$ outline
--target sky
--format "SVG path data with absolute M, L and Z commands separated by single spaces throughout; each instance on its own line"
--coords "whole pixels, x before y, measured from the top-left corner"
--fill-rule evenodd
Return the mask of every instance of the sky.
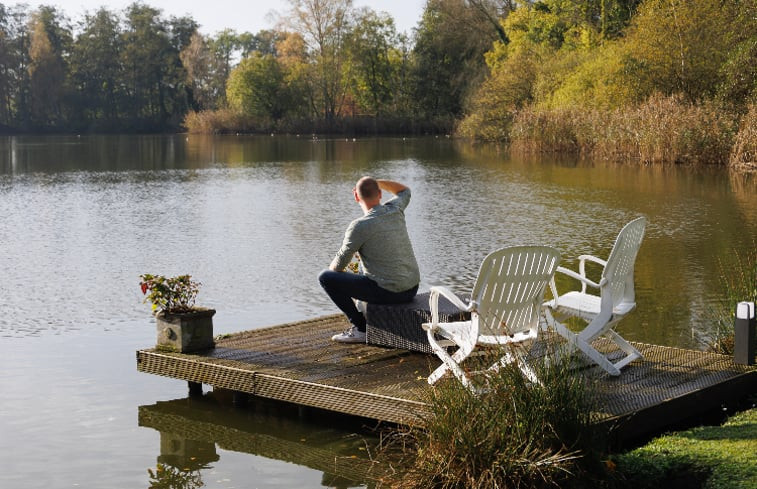
M 204 35 L 210 35 L 227 28 L 242 32 L 247 31 L 252 33 L 275 27 L 275 22 L 271 14 L 277 11 L 283 15 L 288 9 L 289 3 L 285 0 L 213 0 L 207 1 L 189 0 L 142 0 L 146 5 L 163 10 L 164 17 L 190 15 L 201 25 L 200 30 Z M 378 12 L 385 11 L 393 17 L 398 31 L 410 33 L 420 19 L 426 0 L 353 0 L 353 5 L 357 7 L 368 6 Z M 135 0 L 49 0 L 45 1 L 25 0 L 34 9 L 40 4 L 57 6 L 72 20 L 79 20 L 85 11 L 95 10 L 103 6 L 115 11 L 121 11 Z

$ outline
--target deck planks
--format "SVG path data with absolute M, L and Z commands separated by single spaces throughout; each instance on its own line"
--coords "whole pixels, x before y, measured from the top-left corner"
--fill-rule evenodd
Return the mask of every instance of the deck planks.
M 345 345 L 330 341 L 331 335 L 349 326 L 342 315 L 334 315 L 304 321 L 237 333 L 218 339 L 215 348 L 196 354 L 169 353 L 148 349 L 137 351 L 137 366 L 139 371 L 208 385 L 277 400 L 400 424 L 420 424 L 425 413 L 424 397 L 430 388 L 425 378 L 439 363 L 435 356 L 370 345 Z M 612 427 L 616 435 L 624 433 L 628 435 L 661 429 L 680 421 L 682 415 L 696 415 L 742 398 L 746 394 L 757 391 L 757 369 L 733 363 L 730 357 L 710 353 L 639 343 L 633 343 L 646 358 L 632 362 L 618 378 L 607 375 L 594 366 L 581 370 L 595 381 L 600 399 L 599 421 Z M 594 345 L 601 351 L 609 346 L 601 341 Z

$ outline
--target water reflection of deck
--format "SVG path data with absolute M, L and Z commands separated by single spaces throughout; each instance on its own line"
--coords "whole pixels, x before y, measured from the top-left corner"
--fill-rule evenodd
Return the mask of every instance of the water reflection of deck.
M 331 430 L 315 428 L 313 424 L 298 421 L 296 416 L 277 416 L 264 407 L 260 410 L 229 409 L 206 397 L 200 399 L 178 399 L 139 407 L 139 426 L 153 428 L 161 433 L 161 451 L 158 461 L 183 470 L 204 468 L 219 459 L 215 448 L 260 456 L 270 459 L 285 461 L 323 472 L 324 485 L 346 487 L 366 484 L 371 474 L 375 472 L 365 440 L 358 435 L 349 435 Z
M 343 317 L 334 315 L 305 321 L 238 333 L 217 341 L 215 348 L 199 354 L 164 353 L 149 349 L 137 351 L 137 368 L 141 371 L 277 400 L 400 424 L 421 424 L 424 414 L 424 393 L 428 388 L 425 378 L 438 361 L 432 356 L 400 350 L 366 345 L 344 345 L 331 342 L 329 336 L 347 326 Z M 613 426 L 615 438 L 657 431 L 679 422 L 686 416 L 697 416 L 739 399 L 751 392 L 757 391 L 757 369 L 734 364 L 730 357 L 697 351 L 636 343 L 646 359 L 634 362 L 618 377 L 604 376 L 588 368 L 585 373 L 596 377 L 602 406 L 599 416 L 602 422 Z

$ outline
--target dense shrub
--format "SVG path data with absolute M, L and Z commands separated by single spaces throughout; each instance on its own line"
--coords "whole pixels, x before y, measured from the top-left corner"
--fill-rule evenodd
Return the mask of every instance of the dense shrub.
M 592 447 L 603 446 L 591 434 L 592 390 L 582 375 L 567 369 L 567 361 L 538 368 L 541 385 L 529 383 L 518 368 L 511 364 L 488 377 L 487 392 L 479 396 L 473 394 L 454 379 L 444 380 L 432 390 L 429 398 L 430 414 L 423 429 L 415 429 L 409 434 L 414 443 L 405 446 L 406 452 L 413 455 L 408 469 L 396 485 L 400 487 L 439 488 L 541 487 L 560 484 L 575 475 L 594 461 Z

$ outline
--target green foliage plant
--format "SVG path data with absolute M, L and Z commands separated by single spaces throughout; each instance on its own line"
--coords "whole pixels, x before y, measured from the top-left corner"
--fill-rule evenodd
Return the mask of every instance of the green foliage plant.
M 625 482 L 624 487 L 639 489 L 670 487 L 681 487 L 711 489 L 750 489 L 757 486 L 757 409 L 753 408 L 733 416 L 721 426 L 701 426 L 686 431 L 673 433 L 657 438 L 646 445 L 624 454 L 616 456 L 614 460 L 617 478 Z
M 594 400 L 591 385 L 581 374 L 569 368 L 570 358 L 536 367 L 541 384 L 531 384 L 513 363 L 487 375 L 485 392 L 476 396 L 454 378 L 445 378 L 430 391 L 428 400 L 429 414 L 422 428 L 412 428 L 405 440 L 405 452 L 411 455 L 409 467 L 396 486 L 416 488 L 451 488 L 536 487 L 559 486 L 597 462 L 598 453 L 591 425 Z
M 193 280 L 190 275 L 182 275 L 168 278 L 161 275 L 142 274 L 141 279 L 140 286 L 142 293 L 146 296 L 144 302 L 151 302 L 154 313 L 173 314 L 184 313 L 193 311 L 196 297 L 199 291 L 200 283 Z

